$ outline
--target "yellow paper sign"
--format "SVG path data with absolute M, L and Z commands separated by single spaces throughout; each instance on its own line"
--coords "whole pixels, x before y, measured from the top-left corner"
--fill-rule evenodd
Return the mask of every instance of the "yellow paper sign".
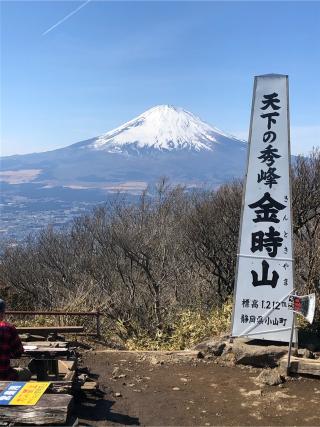
M 14 398 L 10 401 L 10 405 L 35 405 L 44 393 L 50 384 L 50 382 L 27 382 Z

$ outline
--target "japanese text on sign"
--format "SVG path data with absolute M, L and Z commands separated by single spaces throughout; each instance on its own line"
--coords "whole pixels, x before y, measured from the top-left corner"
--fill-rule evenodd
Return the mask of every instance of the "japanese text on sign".
M 232 336 L 252 336 L 259 338 L 282 341 L 289 341 L 293 313 L 288 309 L 288 298 L 293 289 L 293 275 L 291 221 L 291 203 L 289 170 L 290 162 L 288 120 L 288 103 L 287 76 L 279 75 L 256 76 L 251 122 L 248 166 L 245 191 L 243 201 L 241 230 L 239 248 Z

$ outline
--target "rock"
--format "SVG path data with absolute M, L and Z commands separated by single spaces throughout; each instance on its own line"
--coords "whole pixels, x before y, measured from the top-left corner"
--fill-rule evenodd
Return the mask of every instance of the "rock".
M 273 386 L 278 385 L 283 383 L 284 381 L 283 377 L 280 374 L 278 370 L 274 369 L 264 369 L 266 370 L 262 370 L 260 374 L 256 377 L 255 381 L 257 384 L 264 385 L 269 385 Z
M 224 356 L 225 351 L 230 352 L 234 355 L 236 364 L 250 365 L 257 367 L 268 367 L 273 368 L 278 366 L 280 358 L 286 354 L 287 354 L 288 348 L 285 346 L 265 345 L 265 343 L 262 345 L 256 345 L 251 344 L 249 340 L 239 339 L 235 339 L 232 345 L 232 350 L 226 347 L 223 353 Z
M 79 375 L 78 376 L 78 381 L 82 382 L 80 383 L 85 383 L 86 379 L 87 381 L 88 375 L 83 373 Z
M 215 356 L 221 356 L 222 352 L 223 353 L 225 346 L 226 348 L 226 343 L 222 342 L 220 343 L 216 343 L 215 345 L 209 346 L 209 352 L 213 354 Z
M 225 352 L 227 353 L 223 353 L 222 357 L 221 355 L 221 360 L 224 362 L 226 366 L 234 366 L 237 362 L 236 355 L 231 352 Z
M 258 340 L 252 340 L 237 338 L 231 343 L 227 336 L 224 337 L 211 339 L 201 343 L 193 348 L 200 351 L 208 357 L 221 357 L 221 360 L 229 365 L 240 364 L 258 367 L 274 367 L 278 366 L 280 358 L 287 353 L 287 346 L 266 345 L 266 342 L 260 345 Z
M 150 359 L 150 363 L 153 365 L 163 364 L 164 363 L 163 360 L 161 360 L 155 356 L 152 356 Z
M 119 367 L 115 367 L 112 372 L 112 379 L 116 380 L 117 379 L 125 378 L 126 376 L 126 374 L 119 374 Z
M 119 392 L 117 392 L 113 395 L 115 395 L 115 397 L 122 397 L 122 394 Z
M 112 372 L 112 376 L 113 378 L 117 377 L 119 371 L 119 367 L 115 367 Z
M 315 354 L 314 356 L 313 352 L 308 349 L 304 349 L 303 354 L 302 353 L 303 358 L 311 359 L 315 359 Z
M 177 391 L 181 390 L 180 389 L 179 387 L 173 387 L 172 390 Z
M 215 356 L 221 356 L 222 353 L 226 345 L 226 343 L 225 338 L 214 338 L 216 339 L 211 339 L 198 344 L 193 349 L 193 350 L 197 350 L 201 352 L 204 355 L 209 354 Z
M 208 361 L 213 360 L 216 358 L 212 355 L 210 354 L 206 354 L 208 355 L 205 355 L 205 359 Z

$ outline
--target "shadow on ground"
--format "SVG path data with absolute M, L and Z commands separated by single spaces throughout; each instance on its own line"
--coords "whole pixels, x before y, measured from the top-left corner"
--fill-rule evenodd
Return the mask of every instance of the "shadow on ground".
M 83 397 L 76 402 L 75 414 L 82 422 L 84 421 L 89 423 L 92 422 L 103 421 L 107 421 L 118 424 L 123 425 L 140 425 L 139 419 L 135 417 L 131 417 L 128 415 L 117 413 L 112 411 L 112 407 L 116 401 L 107 400 L 102 398 L 89 397 Z

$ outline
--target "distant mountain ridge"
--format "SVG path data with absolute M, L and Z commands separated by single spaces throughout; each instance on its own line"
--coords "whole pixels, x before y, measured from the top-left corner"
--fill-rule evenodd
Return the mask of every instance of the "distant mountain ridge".
M 191 113 L 181 108 L 168 105 L 159 105 L 148 110 L 127 123 L 98 137 L 76 143 L 64 148 L 41 153 L 5 157 L 1 158 L 2 168 L 0 179 L 8 183 L 34 183 L 46 187 L 62 186 L 82 189 L 97 188 L 109 191 L 123 190 L 136 191 L 157 180 L 162 176 L 166 176 L 174 183 L 184 184 L 188 186 L 199 186 L 204 184 L 217 185 L 235 178 L 241 177 L 244 173 L 247 143 L 206 123 Z

